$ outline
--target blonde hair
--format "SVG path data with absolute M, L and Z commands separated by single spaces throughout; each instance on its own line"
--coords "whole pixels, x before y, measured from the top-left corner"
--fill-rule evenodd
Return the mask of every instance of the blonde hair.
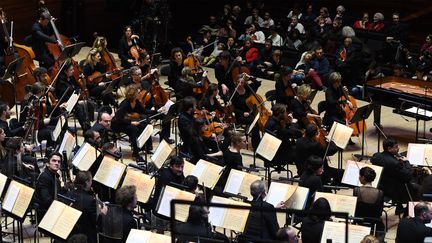
M 303 97 L 308 97 L 310 95 L 311 91 L 311 87 L 307 84 L 304 84 L 300 86 L 297 89 L 297 95 Z
M 335 83 L 335 82 L 343 80 L 342 79 L 342 77 L 340 73 L 338 72 L 332 72 L 329 76 L 329 80 L 331 84 Z
M 375 236 L 371 235 L 368 235 L 364 237 L 360 243 L 379 243 L 379 241 Z
M 129 101 L 133 101 L 137 96 L 139 92 L 140 86 L 139 84 L 132 84 L 126 87 L 125 95 L 125 99 Z
M 98 49 L 96 48 L 91 48 L 86 58 L 85 63 L 85 64 L 90 65 L 91 68 L 94 69 L 94 66 L 92 56 L 93 58 L 96 54 L 100 53 Z
M 106 47 L 107 47 L 107 40 L 106 38 L 102 36 L 98 36 L 98 38 L 97 36 L 93 43 L 93 48 L 97 49 L 100 52 L 104 52 Z

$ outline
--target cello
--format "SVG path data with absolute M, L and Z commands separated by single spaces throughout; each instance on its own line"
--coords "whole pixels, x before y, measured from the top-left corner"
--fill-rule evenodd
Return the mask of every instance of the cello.
M 363 132 L 363 128 L 366 129 L 366 125 L 364 120 L 362 120 L 356 123 L 350 123 L 350 122 L 357 110 L 357 104 L 355 98 L 349 95 L 347 90 L 345 86 L 342 89 L 343 96 L 339 99 L 340 103 L 341 103 L 340 107 L 340 111 L 346 122 L 347 126 L 351 127 L 353 130 L 353 136 L 359 136 L 359 134 Z M 353 107 L 349 106 L 348 102 L 349 102 L 353 105 L 351 106 Z
M 251 91 L 251 95 L 247 98 L 246 99 L 246 104 L 251 110 L 250 114 L 252 112 L 255 116 L 259 113 L 259 117 L 257 122 L 259 127 L 260 131 L 264 131 L 265 130 L 265 126 L 267 122 L 271 115 L 271 112 L 267 110 L 264 104 L 266 101 L 258 94 L 251 88 L 249 84 L 245 83 L 245 84 L 249 89 Z M 250 78 L 252 77 L 246 74 L 243 74 L 242 83 L 245 78 Z
M 105 37 L 101 36 L 97 36 L 97 33 L 94 34 L 96 38 L 93 44 L 93 48 L 97 49 L 101 55 L 101 60 L 105 67 L 108 72 L 112 72 L 113 73 L 120 70 L 117 66 L 114 58 L 107 48 L 107 41 Z M 119 74 L 112 74 L 111 77 L 113 80 L 119 77 Z

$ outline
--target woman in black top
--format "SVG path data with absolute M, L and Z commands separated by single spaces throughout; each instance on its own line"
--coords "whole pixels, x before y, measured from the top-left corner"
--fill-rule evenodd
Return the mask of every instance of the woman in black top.
M 315 155 L 311 155 L 306 162 L 306 168 L 307 168 L 302 174 L 300 178 L 300 181 L 299 186 L 305 187 L 309 188 L 309 193 L 308 200 L 306 206 L 306 208 L 310 208 L 309 207 L 313 201 L 314 196 L 316 191 L 317 191 L 323 188 L 322 187 L 321 175 L 323 172 L 323 162 L 321 158 Z
M 300 228 L 301 234 L 302 242 L 307 243 L 318 243 L 320 242 L 323 229 L 325 221 L 330 219 L 330 215 L 331 211 L 330 205 L 327 199 L 323 198 L 318 198 L 313 204 L 310 210 L 308 215 L 303 220 L 301 226 L 301 230 Z
M 342 78 L 339 72 L 334 72 L 330 74 L 329 79 L 331 86 L 325 91 L 326 111 L 323 120 L 323 124 L 330 127 L 332 126 L 333 122 L 337 122 L 342 124 L 346 124 L 345 123 L 344 119 L 341 113 L 341 107 L 342 101 L 339 99 L 344 95 L 341 84 Z M 347 105 L 352 106 L 347 100 Z
M 130 51 L 131 47 L 136 46 L 137 46 L 141 49 L 143 49 L 144 48 L 140 40 L 139 41 L 139 36 L 134 34 L 131 26 L 127 25 L 123 30 L 123 35 L 121 38 L 119 42 L 119 50 L 118 54 L 121 61 L 121 66 L 127 69 L 133 66 L 134 65 L 139 65 L 137 64 L 135 58 L 131 56 Z
M 297 90 L 297 95 L 291 101 L 291 110 L 294 118 L 298 120 L 298 125 L 299 123 L 300 128 L 305 128 L 306 126 L 309 122 L 308 120 L 312 118 L 317 119 L 321 119 L 319 115 L 313 113 L 317 113 L 315 111 L 311 110 L 309 102 L 310 102 L 308 99 L 311 92 L 311 88 L 308 84 L 304 84 L 300 86 L 299 86 Z
M 215 112 L 221 114 L 224 112 L 223 108 L 216 97 L 218 94 L 218 88 L 217 84 L 211 83 L 213 84 L 210 84 L 205 94 L 200 101 L 198 105 L 201 109 L 205 109 L 210 112 Z

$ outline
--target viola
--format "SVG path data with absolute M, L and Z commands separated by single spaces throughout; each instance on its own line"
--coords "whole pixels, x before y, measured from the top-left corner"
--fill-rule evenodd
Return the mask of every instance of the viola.
M 106 75 L 111 75 L 120 72 L 120 70 L 117 70 L 113 72 L 108 72 L 102 73 L 98 71 L 96 71 L 91 75 L 87 77 L 87 81 L 90 83 L 97 84 L 101 82 Z
M 341 114 L 346 122 L 347 125 L 353 129 L 353 136 L 359 136 L 359 134 L 363 132 L 363 128 L 366 129 L 366 125 L 364 120 L 360 120 L 359 122 L 350 124 L 350 122 L 349 122 L 353 117 L 358 108 L 357 105 L 355 98 L 349 95 L 346 89 L 347 88 L 342 88 L 343 95 L 339 100 L 341 104 L 339 110 Z M 352 105 L 352 107 L 351 108 L 348 104 L 348 100 Z
M 216 134 L 217 136 L 223 134 L 224 130 L 224 124 L 222 123 L 216 122 L 212 122 L 209 124 L 204 124 L 202 129 L 201 136 L 205 138 L 211 138 L 213 134 Z

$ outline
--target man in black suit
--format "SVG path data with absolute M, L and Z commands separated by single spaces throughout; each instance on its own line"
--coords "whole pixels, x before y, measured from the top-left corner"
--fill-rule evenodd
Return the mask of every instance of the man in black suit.
M 109 113 L 105 111 L 102 111 L 98 113 L 97 121 L 93 126 L 91 129 L 98 132 L 100 136 L 101 140 L 100 144 L 106 144 L 104 143 L 110 142 L 110 133 L 112 132 L 111 125 L 112 117 Z
M 191 155 L 192 155 L 191 149 L 193 145 L 193 137 L 194 135 L 193 130 L 193 126 L 194 120 L 193 115 L 194 111 L 196 108 L 197 103 L 195 98 L 191 96 L 186 96 L 183 100 L 182 110 L 179 115 L 178 122 L 179 133 L 180 137 L 183 142 L 183 146 L 182 151 Z
M 406 218 L 402 219 L 398 226 L 397 230 L 396 243 L 403 243 L 407 242 L 416 243 L 420 243 L 424 242 L 424 238 L 432 235 L 432 228 L 426 226 L 425 224 L 430 222 L 432 218 L 432 207 L 430 203 L 426 202 L 420 202 L 414 207 L 415 218 Z
M 412 168 L 409 162 L 406 158 L 399 155 L 399 147 L 397 141 L 393 138 L 388 138 L 383 141 L 383 152 L 379 153 L 375 153 L 371 159 L 372 164 L 383 167 L 382 177 L 380 186 L 384 193 L 384 195 L 391 198 L 393 202 L 399 204 L 395 212 L 398 214 L 403 212 L 402 203 L 407 203 L 410 198 L 407 190 L 410 190 L 410 195 L 415 195 L 413 184 L 410 183 L 412 178 L 413 172 Z
M 278 222 L 277 221 L 276 212 L 266 212 L 251 210 L 246 224 L 244 232 L 241 238 L 246 241 L 253 240 L 273 240 L 276 238 L 276 234 L 279 228 Z M 251 184 L 250 188 L 251 194 L 253 197 L 251 204 L 252 207 L 261 207 L 273 210 L 274 206 L 264 201 L 264 199 L 266 196 L 266 191 L 264 182 L 260 180 L 256 180 Z M 280 202 L 275 208 L 280 208 L 284 207 L 284 203 Z

